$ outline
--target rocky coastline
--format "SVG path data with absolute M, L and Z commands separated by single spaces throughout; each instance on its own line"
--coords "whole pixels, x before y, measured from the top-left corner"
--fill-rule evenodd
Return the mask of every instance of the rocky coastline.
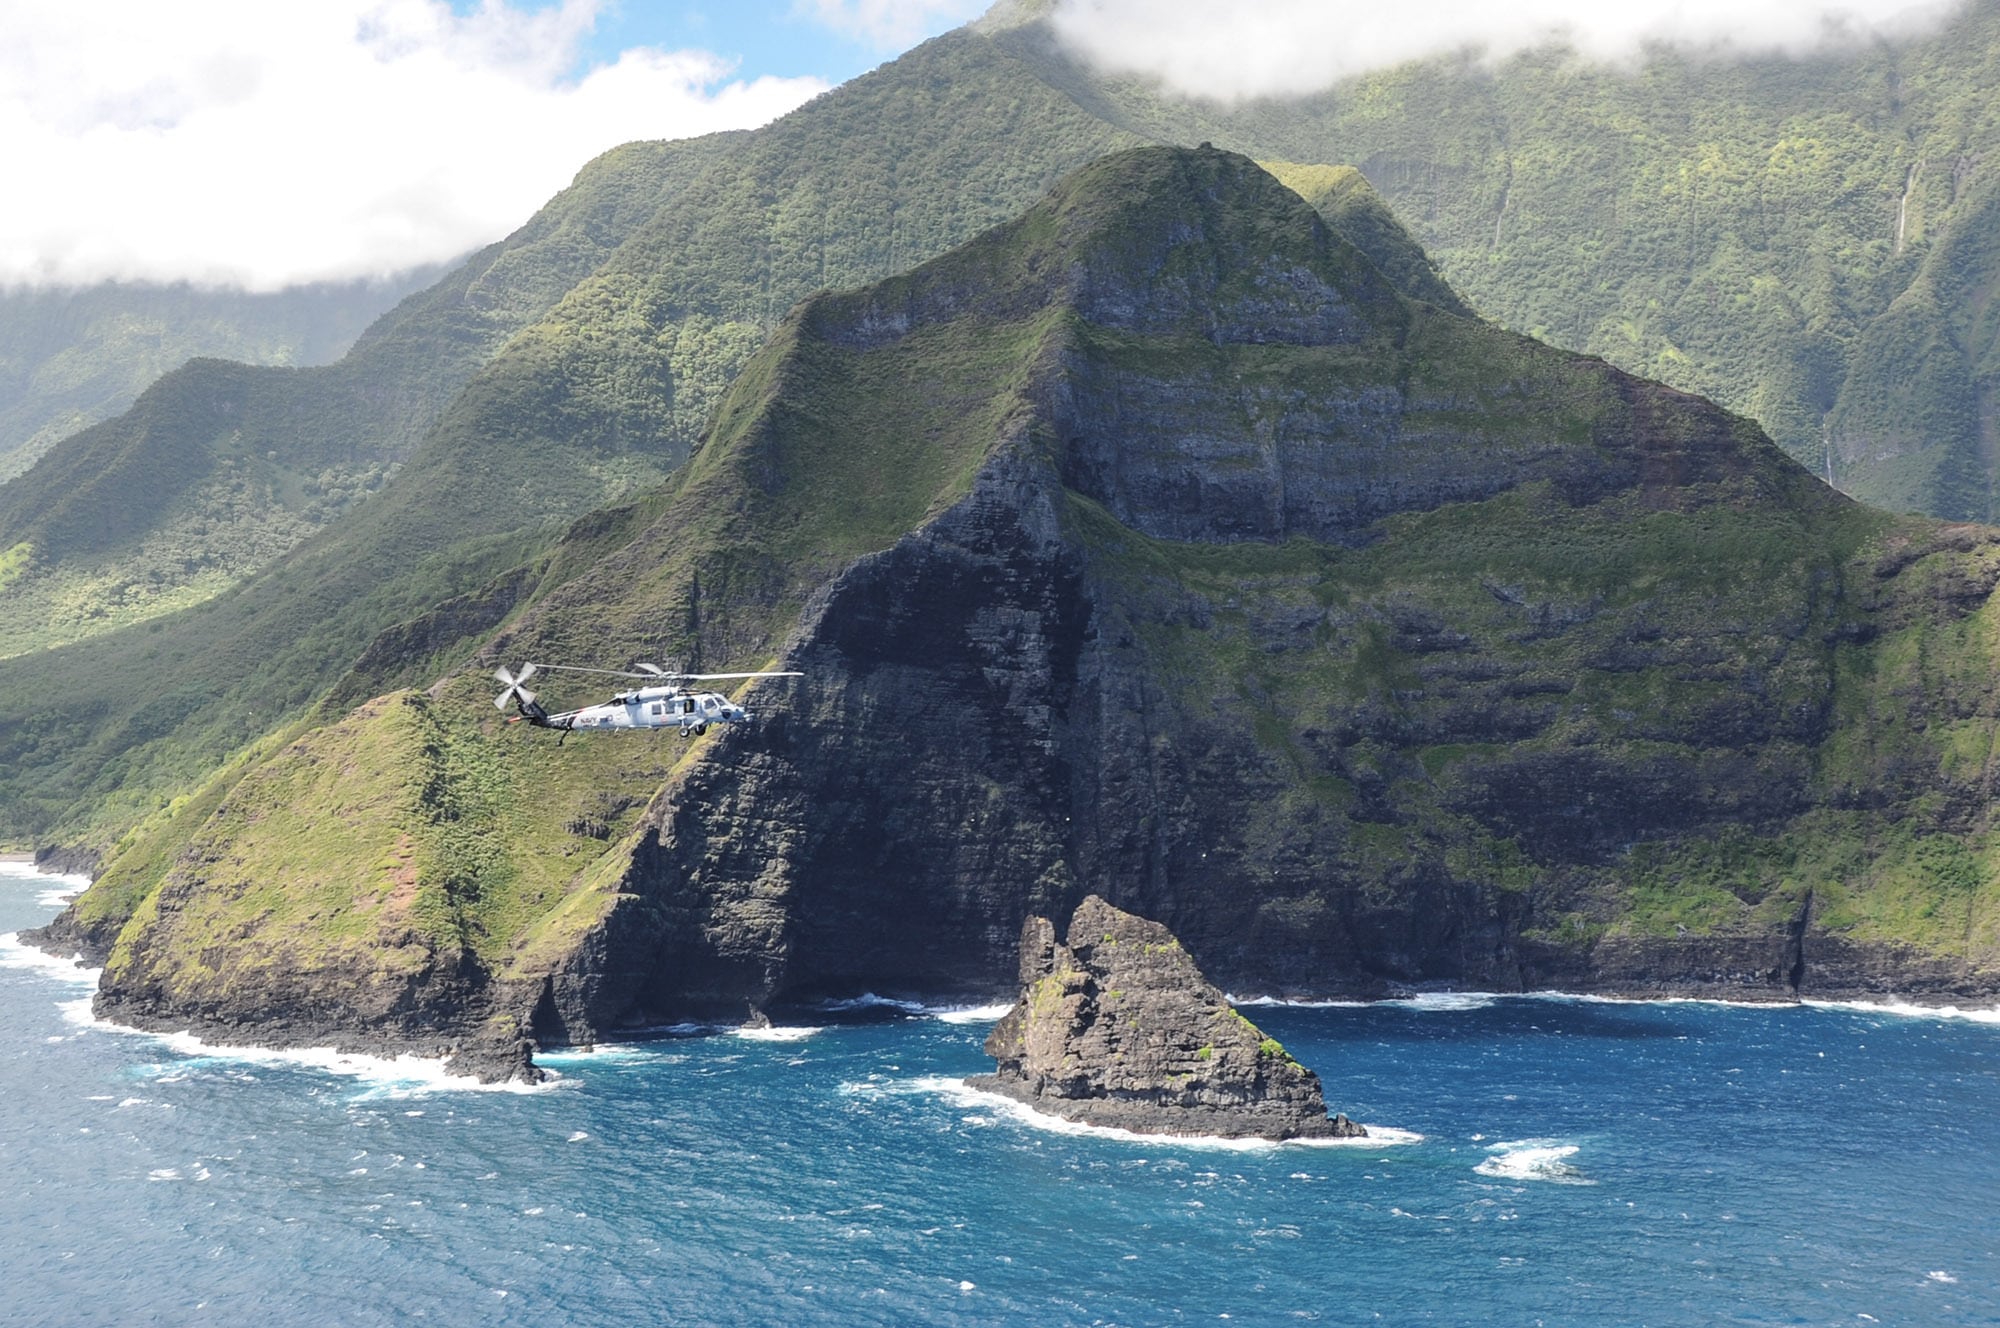
M 1143 149 L 1080 172 L 1021 222 L 888 283 L 809 300 L 769 345 L 704 450 L 698 483 L 578 526 L 503 628 L 428 692 L 388 692 L 275 751 L 154 841 L 107 864 L 107 900 L 56 919 L 36 939 L 109 958 L 101 1009 L 127 1023 L 272 1041 L 381 1040 L 415 1050 L 472 1041 L 506 1019 L 543 1047 L 604 1041 L 624 1029 L 878 990 L 1011 992 L 1024 919 L 1065 915 L 1094 890 L 1167 927 L 1227 991 L 1289 999 L 1382 998 L 1413 990 L 1964 1004 L 2000 995 L 2000 952 L 1980 888 L 2000 766 L 1940 757 L 1947 716 L 1986 715 L 1992 670 L 1968 624 L 2000 583 L 2000 544 L 1861 514 L 1720 408 L 1400 296 L 1286 189 L 1231 154 Z M 781 702 L 669 759 L 648 743 L 526 750 L 491 712 L 490 667 L 506 660 L 574 658 L 584 648 L 636 658 L 779 661 L 804 675 Z M 833 461 L 911 481 L 861 527 Z M 449 630 L 385 635 L 375 679 L 423 671 Z

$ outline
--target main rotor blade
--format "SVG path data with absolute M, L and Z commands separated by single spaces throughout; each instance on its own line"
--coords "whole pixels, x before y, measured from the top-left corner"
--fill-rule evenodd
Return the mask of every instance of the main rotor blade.
M 562 671 L 630 678 L 648 678 L 656 675 L 626 671 L 548 664 L 530 666 L 529 667 L 555 671 Z
M 772 677 L 800 677 L 805 675 L 800 671 L 756 671 L 751 672 L 685 674 L 663 675 L 678 680 L 687 681 L 741 679 Z
M 528 664 L 521 675 L 521 680 L 525 680 L 531 672 L 538 669 L 573 672 L 605 676 L 646 679 L 670 682 L 805 676 L 799 671 L 770 671 L 707 673 L 671 673 L 661 670 L 656 666 L 641 663 L 637 667 L 645 671 L 640 672 L 548 664 Z

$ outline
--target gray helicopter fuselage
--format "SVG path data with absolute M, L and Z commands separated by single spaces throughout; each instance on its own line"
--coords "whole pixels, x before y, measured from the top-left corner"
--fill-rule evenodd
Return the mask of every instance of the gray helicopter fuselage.
M 714 692 L 689 692 L 672 686 L 642 688 L 613 696 L 609 701 L 550 717 L 550 722 L 576 730 L 679 728 L 684 731 L 706 727 L 710 723 L 740 722 L 748 718 L 743 708 Z

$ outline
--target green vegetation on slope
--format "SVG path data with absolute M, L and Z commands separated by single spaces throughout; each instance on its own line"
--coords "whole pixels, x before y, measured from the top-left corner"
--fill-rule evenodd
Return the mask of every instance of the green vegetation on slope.
M 880 668 L 914 683 L 935 661 L 900 656 L 893 632 L 855 648 L 763 748 L 739 743 L 714 764 L 646 735 L 595 735 L 564 746 L 504 722 L 488 705 L 492 659 L 651 658 L 698 668 L 762 665 L 804 629 L 834 664 L 840 624 L 810 619 L 816 592 L 889 550 L 921 545 L 924 526 L 973 491 L 997 504 L 1056 495 L 1067 546 L 1033 555 L 1075 564 L 1088 592 L 1105 693 L 1144 695 L 1136 751 L 1171 797 L 1140 809 L 1190 914 L 1229 912 L 1235 942 L 1302 954 L 1355 918 L 1420 938 L 1424 902 L 1508 896 L 1520 936 L 1572 954 L 1601 938 L 1769 936 L 1818 898 L 1820 928 L 1853 940 L 1914 945 L 1925 958 L 1991 964 L 2000 891 L 1985 812 L 2000 713 L 1989 698 L 2000 547 L 1984 532 L 1873 513 L 1817 486 L 1747 423 L 1607 368 L 1393 294 L 1353 249 L 1325 239 L 1284 191 L 1213 154 L 1126 153 L 1076 174 L 1029 215 L 905 276 L 805 303 L 736 380 L 693 461 L 638 504 L 590 516 L 523 570 L 486 619 L 434 611 L 405 665 L 487 649 L 426 696 L 394 692 L 269 753 L 167 833 L 149 825 L 87 899 L 102 918 L 132 912 L 111 977 L 196 1003 L 234 979 L 201 955 L 220 936 L 223 956 L 342 954 L 350 928 L 375 934 L 401 871 L 410 896 L 393 921 L 434 953 L 465 953 L 501 982 L 551 978 L 625 892 L 665 839 L 636 809 L 664 789 L 690 823 L 760 867 L 755 881 L 704 878 L 719 910 L 742 909 L 785 951 L 815 851 L 846 833 L 880 845 L 909 825 L 838 826 L 868 804 L 861 790 L 756 786 L 761 771 L 835 748 L 963 752 L 980 700 L 911 708 L 884 738 L 838 707 Z M 1215 417 L 1281 393 L 1299 409 L 1386 393 L 1398 401 L 1399 444 L 1373 459 L 1382 483 L 1419 496 L 1353 538 L 1162 539 L 1060 479 L 1083 439 L 1053 432 L 1052 397 L 1109 378 Z M 1277 270 L 1294 293 L 1337 273 L 1366 323 L 1351 336 L 1290 343 L 1217 335 Z M 1571 461 L 1548 479 L 1523 468 L 1472 501 L 1426 500 L 1428 483 L 1555 448 Z M 1032 638 L 1048 628 L 977 577 L 949 588 L 972 603 L 899 602 L 911 620 L 988 610 Z M 1076 435 L 1105 430 L 1132 468 L 1152 460 L 1153 442 L 1127 418 L 1073 416 Z M 996 806 L 1018 793 L 984 766 L 952 773 Z M 880 760 L 863 777 L 918 799 L 933 793 Z M 1048 730 L 1080 771 L 1103 735 Z M 1345 423 L 1308 444 L 1343 456 L 1370 443 Z M 1040 709 L 1074 679 L 1048 677 L 1021 708 Z M 1062 807 L 1064 824 L 1110 815 L 1088 799 Z M 1228 478 L 1220 447 L 1201 459 L 1202 479 Z M 1593 460 L 1614 467 L 1598 489 L 1575 482 Z M 885 873 L 868 886 L 891 899 L 911 882 Z M 317 827 L 364 851 L 340 863 Z
M 127 408 L 147 385 L 192 358 L 221 357 L 253 364 L 300 366 L 326 364 L 343 354 L 368 325 L 400 299 L 436 281 L 440 270 L 428 266 L 389 280 L 314 284 L 268 294 L 202 290 L 183 284 L 108 283 L 84 288 L 0 290 L 0 483 L 16 476 L 62 439 Z
M 260 580 L 200 608 L 0 669 L 0 800 L 9 836 L 106 838 L 187 788 L 227 750 L 302 712 L 383 627 L 419 615 L 544 547 L 564 522 L 611 496 L 640 489 L 678 460 L 759 338 L 793 300 L 820 286 L 870 279 L 1005 217 L 1065 167 L 1140 136 L 1205 137 L 1294 162 L 1354 160 L 1437 252 L 1440 268 L 1488 312 L 1751 409 L 1802 457 L 1867 395 L 1846 385 L 1860 338 L 1929 264 L 1937 308 L 1960 344 L 1992 325 L 1990 306 L 1956 292 L 1983 290 L 1977 227 L 1944 224 L 1982 188 L 1979 168 L 1908 172 L 1906 133 L 1926 117 L 1973 145 L 1985 131 L 1985 104 L 1970 97 L 1990 48 L 1983 9 L 1940 42 L 1840 59 L 1748 66 L 1661 61 L 1630 77 L 1554 56 L 1530 56 L 1493 71 L 1445 65 L 1389 72 L 1313 102 L 1219 111 L 1095 82 L 1051 50 L 1039 28 L 994 25 L 944 38 L 762 131 L 688 145 L 634 145 L 602 159 L 525 234 L 409 304 L 400 316 L 471 364 L 523 329 L 397 478 Z M 191 551 L 175 535 L 216 494 L 202 489 L 182 508 L 160 503 L 165 536 L 105 547 L 51 588 L 49 619 L 16 618 L 27 644 L 65 639 L 98 586 L 118 597 L 92 625 L 116 625 L 221 583 L 206 544 Z M 1954 472 L 1908 452 L 1867 463 L 1919 496 Z M 293 469 L 267 486 L 279 503 L 328 471 L 268 457 L 246 439 L 238 461 Z M 1331 210 L 1356 197 L 1342 172 L 1301 167 L 1295 181 Z M 393 368 L 407 352 L 387 321 L 348 360 Z M 237 446 L 208 414 L 182 450 L 197 463 Z M 450 645 L 369 675 L 407 683 L 454 660 Z M 413 435 L 437 415 L 387 393 Z M 230 563 L 232 577 L 264 556 L 261 535 Z M 1958 255 L 1950 282 L 1935 270 L 1946 250 Z M 93 537 L 84 522 L 58 537 Z
M 465 383 L 511 335 L 541 315 L 691 174 L 728 149 L 732 135 L 689 142 L 627 145 L 598 159 L 521 229 L 382 316 L 336 364 L 297 370 L 195 359 L 151 385 L 130 410 L 57 444 L 31 469 L 0 487 L 0 540 L 33 547 L 34 573 L 0 589 L 0 657 L 80 639 L 177 610 L 243 582 L 281 554 L 339 519 L 411 453 Z
M 559 964 L 613 903 L 634 820 L 688 752 L 666 735 L 598 735 L 566 745 L 507 723 L 490 706 L 487 676 L 476 669 L 430 697 L 396 691 L 259 755 L 198 798 L 127 837 L 77 915 L 86 926 L 115 928 L 131 917 L 149 938 L 144 957 L 124 943 L 110 961 L 114 983 L 164 982 L 167 1000 L 285 974 L 321 975 L 354 964 L 364 986 L 383 979 L 370 947 L 469 954 L 496 981 L 539 978 Z M 531 635 L 516 630 L 505 648 L 570 658 L 661 657 L 715 665 L 764 663 L 814 587 L 858 556 L 881 549 L 958 497 L 1019 402 L 1025 371 L 1054 326 L 1039 308 L 1024 322 L 972 317 L 877 348 L 853 350 L 800 333 L 853 315 L 852 297 L 825 296 L 800 308 L 730 393 L 711 440 L 694 462 L 635 508 L 591 517 L 531 569 L 521 599 L 536 604 Z M 242 975 L 182 964 L 170 956 L 254 932 L 260 958 Z M 151 901 L 176 889 L 173 862 L 185 863 L 185 894 L 165 918 Z M 217 878 L 209 846 L 227 845 L 234 875 Z M 917 378 L 928 386 L 922 395 L 898 390 Z
M 2000 340 L 1991 310 L 2000 264 L 1991 236 L 2000 114 L 1989 92 L 2000 75 L 2000 3 L 1974 0 L 1940 32 L 1913 42 L 1859 46 L 1801 59 L 1726 60 L 1656 53 L 1637 69 L 1597 65 L 1560 51 L 1533 52 L 1490 67 L 1470 59 L 1432 60 L 1349 80 L 1318 98 L 1259 100 L 1234 109 L 1166 98 L 1140 83 L 1102 80 L 1067 57 L 1040 26 L 1019 26 L 1000 38 L 1049 80 L 1130 132 L 1169 141 L 1210 140 L 1264 159 L 1354 163 L 1394 208 L 1456 290 L 1500 323 L 1711 398 L 1756 418 L 1785 449 L 1847 492 L 1894 509 L 1991 520 L 2000 454 L 1992 433 Z
M 621 148 L 596 162 L 525 229 L 391 314 L 338 365 L 295 375 L 362 398 L 342 401 L 272 387 L 269 373 L 204 363 L 157 387 L 130 415 L 57 450 L 33 473 L 0 489 L 0 539 L 45 553 L 64 544 L 71 580 L 49 586 L 136 585 L 153 608 L 186 594 L 211 563 L 156 571 L 138 549 L 186 559 L 154 526 L 181 520 L 183 499 L 148 480 L 167 471 L 195 491 L 226 457 L 277 468 L 267 491 L 281 504 L 335 458 L 347 463 L 402 462 L 395 479 L 276 564 L 194 609 L 0 663 L 0 839 L 84 838 L 100 845 L 186 789 L 231 750 L 303 712 L 381 631 L 514 566 L 588 510 L 652 484 L 687 455 L 724 390 L 775 321 L 816 288 L 877 278 L 1005 220 L 1068 169 L 1125 139 L 1041 84 L 984 38 L 963 32 L 935 41 L 756 133 Z M 308 420 L 305 449 L 227 423 L 260 401 Z M 36 642 L 62 640 L 75 613 L 61 596 L 26 607 L 15 618 Z M 57 501 L 82 520 L 41 519 Z M 148 410 L 175 427 L 143 426 Z

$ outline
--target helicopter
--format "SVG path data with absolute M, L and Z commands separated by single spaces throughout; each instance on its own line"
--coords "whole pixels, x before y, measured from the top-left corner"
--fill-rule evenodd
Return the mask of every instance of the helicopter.
M 652 663 L 635 663 L 636 672 L 527 662 L 516 675 L 503 666 L 493 674 L 505 687 L 494 703 L 502 711 L 512 702 L 520 712 L 508 721 L 561 731 L 565 739 L 573 731 L 678 728 L 684 738 L 705 734 L 710 724 L 742 722 L 750 717 L 743 708 L 716 692 L 688 690 L 686 683 L 777 677 L 801 677 L 801 672 L 769 671 L 697 674 L 669 672 Z M 617 693 L 605 702 L 551 715 L 524 685 L 535 673 L 546 670 L 582 673 L 642 680 L 653 684 Z

